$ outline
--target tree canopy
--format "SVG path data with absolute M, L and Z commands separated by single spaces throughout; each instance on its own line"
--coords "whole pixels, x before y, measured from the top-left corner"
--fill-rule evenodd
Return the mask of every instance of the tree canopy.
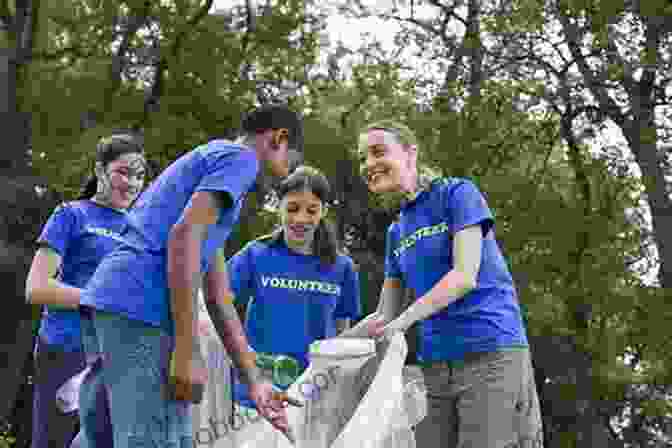
M 672 11 L 666 1 L 635 1 L 611 5 L 595 0 L 469 0 L 390 2 L 390 7 L 373 9 L 367 1 L 319 2 L 307 0 L 242 1 L 227 9 L 214 11 L 212 0 L 119 1 L 71 0 L 60 2 L 0 1 L 0 65 L 11 68 L 0 79 L 3 95 L 3 132 L 9 139 L 0 174 L 4 187 L 3 203 L 11 210 L 0 226 L 1 274 L 17 284 L 8 299 L 18 311 L 7 314 L 2 345 L 18 338 L 0 377 L 12 384 L 1 397 L 0 415 L 21 426 L 17 405 L 18 371 L 29 349 L 30 308 L 23 304 L 23 283 L 37 233 L 56 200 L 72 198 L 92 168 L 96 139 L 117 130 L 127 129 L 140 135 L 157 170 L 209 138 L 234 136 L 242 113 L 257 104 L 286 100 L 305 114 L 306 162 L 323 170 L 333 185 L 335 204 L 329 213 L 346 248 L 359 265 L 365 310 L 374 310 L 382 281 L 385 234 L 397 211 L 366 191 L 355 149 L 360 128 L 373 119 L 392 118 L 405 121 L 418 134 L 424 164 L 443 175 L 472 178 L 484 192 L 495 215 L 497 236 L 511 267 L 528 324 L 544 418 L 547 447 L 672 447 L 672 326 L 672 242 L 671 155 L 669 138 Z M 362 19 L 374 17 L 399 29 L 390 49 L 368 32 L 356 47 L 330 41 L 326 26 L 330 14 Z M 231 253 L 275 226 L 276 215 L 264 207 L 267 191 L 250 200 L 226 252 Z M 29 442 L 16 436 L 17 447 Z

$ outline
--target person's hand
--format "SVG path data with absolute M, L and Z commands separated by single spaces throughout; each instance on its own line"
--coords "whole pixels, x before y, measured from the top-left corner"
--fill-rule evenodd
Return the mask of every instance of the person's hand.
M 354 326 L 348 330 L 346 330 L 338 336 L 344 337 L 365 338 L 374 338 L 378 337 L 379 331 L 384 326 L 384 322 L 381 316 L 377 312 L 373 312 L 362 319 Z
M 175 349 L 171 355 L 169 373 L 169 382 L 170 398 L 177 401 L 187 401 L 198 404 L 202 401 L 205 385 L 207 381 L 207 369 L 199 356 L 190 350 L 183 350 Z
M 250 398 L 255 402 L 258 412 L 273 426 L 284 434 L 292 444 L 296 442 L 288 422 L 285 408 L 289 405 L 302 406 L 301 402 L 290 397 L 284 392 L 280 392 L 276 391 L 270 382 L 263 381 L 251 384 L 249 388 Z
M 373 337 L 385 338 L 389 339 L 395 334 L 399 332 L 403 333 L 405 329 L 397 318 L 386 325 L 385 326 L 383 319 L 372 322 L 371 327 L 370 326 Z
M 367 332 L 369 337 L 374 338 L 378 338 L 383 336 L 384 329 L 386 328 L 384 317 L 377 314 L 375 312 L 371 317 L 370 321 L 367 322 Z

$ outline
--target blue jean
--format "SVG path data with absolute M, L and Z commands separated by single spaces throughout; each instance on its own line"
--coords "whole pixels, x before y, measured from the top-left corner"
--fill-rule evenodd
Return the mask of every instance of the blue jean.
M 69 448 L 113 448 L 113 436 L 109 408 L 109 402 L 102 375 L 102 359 L 97 359 L 93 362 L 89 359 L 92 368 L 85 377 L 80 387 L 79 413 L 80 421 L 80 431 Z M 93 330 L 93 324 L 90 319 L 81 318 L 84 346 L 92 343 L 91 337 Z
M 173 401 L 169 398 L 168 381 L 168 365 L 173 343 L 169 334 L 159 328 L 115 314 L 96 311 L 91 315 L 92 331 L 85 339 L 85 349 L 87 357 L 94 358 L 99 354 L 104 368 L 100 369 L 100 378 L 108 394 L 114 444 L 114 448 L 193 448 L 193 438 L 190 403 Z M 80 406 L 85 405 L 90 398 L 90 390 L 84 388 L 80 393 Z M 90 422 L 82 420 L 83 430 L 88 434 L 90 430 Z

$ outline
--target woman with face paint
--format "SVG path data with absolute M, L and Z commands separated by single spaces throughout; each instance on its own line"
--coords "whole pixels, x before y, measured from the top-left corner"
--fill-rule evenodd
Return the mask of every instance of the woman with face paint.
M 278 191 L 280 202 L 279 206 L 280 226 L 274 233 L 251 242 L 228 261 L 232 289 L 238 301 L 247 301 L 246 331 L 253 351 L 288 356 L 298 361 L 299 368 L 294 377 L 283 381 L 276 378 L 275 386 L 285 390 L 308 365 L 307 354 L 311 343 L 318 339 L 334 337 L 349 327 L 350 321 L 360 316 L 360 303 L 358 274 L 350 257 L 340 254 L 335 234 L 325 221 L 330 186 L 325 176 L 316 169 L 305 166 L 299 168 L 280 185 Z M 234 401 L 247 408 L 254 407 L 243 384 L 234 383 Z
M 402 200 L 398 221 L 389 226 L 386 245 L 385 278 L 377 311 L 352 329 L 351 335 L 385 336 L 408 329 L 414 322 L 419 322 L 418 358 L 422 366 L 427 387 L 428 415 L 416 428 L 417 446 L 424 447 L 534 448 L 544 446 L 540 411 L 527 337 L 512 276 L 494 236 L 494 219 L 485 199 L 473 182 L 458 178 L 426 178 L 418 161 L 418 150 L 415 135 L 405 125 L 392 121 L 383 121 L 366 126 L 360 137 L 360 151 L 369 188 L 372 192 Z M 418 299 L 399 314 L 403 288 L 410 288 Z
M 126 210 L 133 202 L 143 186 L 146 167 L 142 146 L 132 136 L 121 134 L 102 139 L 97 146 L 95 174 L 86 184 L 78 200 L 64 203 L 58 206 L 50 217 L 37 241 L 39 247 L 32 263 L 26 285 L 26 298 L 29 303 L 43 305 L 43 313 L 35 350 L 35 368 L 32 437 L 32 448 L 65 447 L 72 439 L 77 423 L 76 413 L 62 414 L 56 405 L 56 393 L 60 386 L 85 368 L 86 362 L 83 350 L 80 316 L 78 311 L 80 290 L 90 278 L 102 258 L 115 247 L 128 222 Z M 92 412 L 102 430 L 108 427 L 108 434 L 101 434 L 101 439 L 110 442 L 105 446 L 111 446 L 111 436 L 105 396 L 102 388 L 97 395 L 96 406 Z

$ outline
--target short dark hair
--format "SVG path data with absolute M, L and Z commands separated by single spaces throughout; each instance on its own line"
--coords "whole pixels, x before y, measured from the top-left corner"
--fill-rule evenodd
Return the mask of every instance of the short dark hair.
M 286 128 L 289 133 L 289 145 L 298 151 L 303 152 L 303 143 L 304 139 L 303 130 L 303 120 L 301 114 L 290 109 L 287 105 L 279 104 L 261 106 L 251 111 L 243 116 L 241 127 L 241 131 L 246 134 L 253 134 L 264 130 Z

